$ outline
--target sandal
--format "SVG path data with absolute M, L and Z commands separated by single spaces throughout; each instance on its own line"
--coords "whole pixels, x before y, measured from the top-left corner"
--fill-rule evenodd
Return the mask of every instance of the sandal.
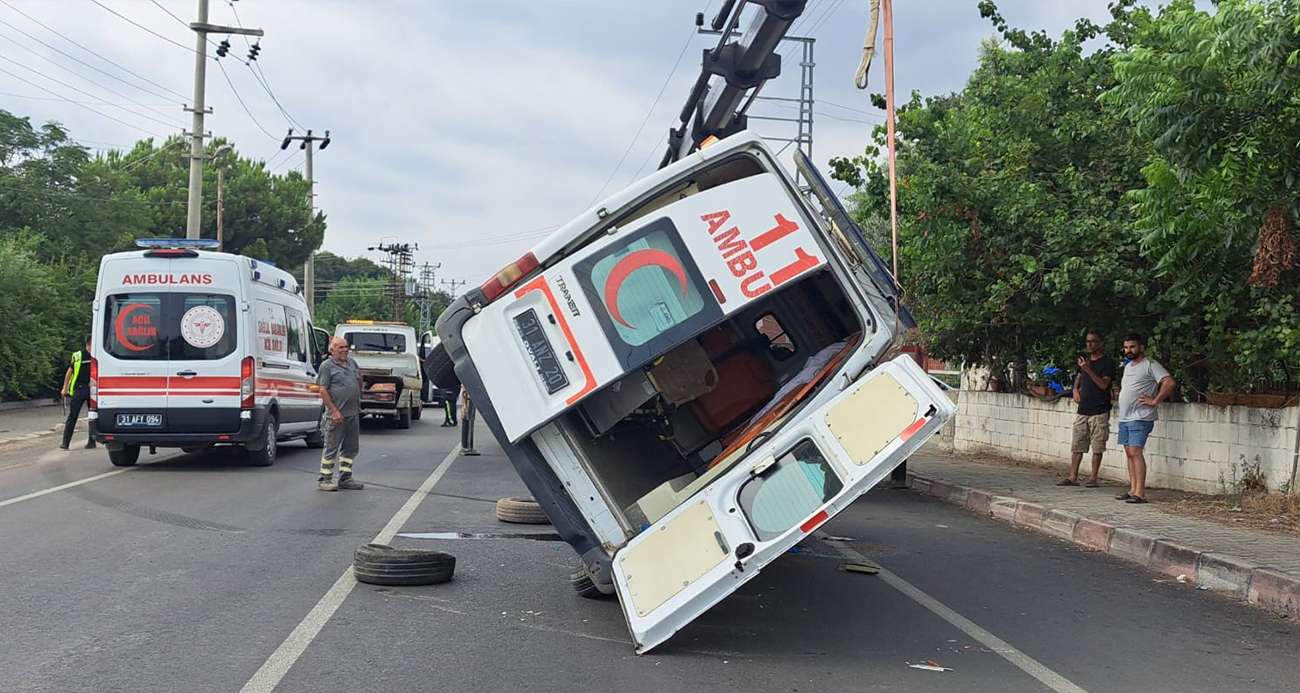
M 1116 500 L 1126 501 L 1133 497 L 1127 492 L 1122 493 L 1122 494 L 1115 496 Z
M 1059 486 L 1077 486 L 1079 485 L 1076 481 L 1066 478 L 1059 481 L 1054 485 Z
M 1097 480 L 1088 480 L 1084 485 L 1085 487 L 1090 488 L 1098 488 L 1101 486 Z
M 1125 500 L 1126 503 L 1135 504 L 1144 504 L 1148 502 L 1145 498 L 1138 496 L 1131 496 Z

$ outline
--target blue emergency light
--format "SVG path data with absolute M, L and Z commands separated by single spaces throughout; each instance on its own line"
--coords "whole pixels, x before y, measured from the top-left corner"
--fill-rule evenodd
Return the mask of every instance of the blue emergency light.
M 135 241 L 137 247 L 142 248 L 156 249 L 163 248 L 170 249 L 174 248 L 178 249 L 182 248 L 214 250 L 218 248 L 218 241 L 214 239 L 163 238 L 156 238 L 152 239 L 139 239 Z

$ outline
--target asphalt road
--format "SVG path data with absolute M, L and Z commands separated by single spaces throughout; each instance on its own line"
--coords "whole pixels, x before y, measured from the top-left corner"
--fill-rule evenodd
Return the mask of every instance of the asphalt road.
M 524 489 L 483 431 L 479 458 L 449 456 L 455 437 L 432 412 L 407 432 L 367 425 L 356 472 L 367 490 L 329 494 L 315 490 L 316 452 L 288 443 L 274 468 L 249 468 L 221 453 L 159 455 L 119 473 L 100 451 L 55 452 L 50 441 L 0 452 L 0 691 L 562 691 L 569 693 L 624 691 L 1273 691 L 1300 690 L 1300 627 L 1253 608 L 1149 574 L 1129 565 L 906 492 L 876 490 L 821 530 L 850 541 L 811 539 L 658 649 L 635 656 L 616 602 L 581 600 L 566 585 L 574 557 L 565 544 L 537 539 L 393 540 L 394 545 L 447 549 L 458 557 L 456 578 L 445 585 L 394 589 L 355 584 L 346 574 L 354 548 L 385 532 L 547 533 L 548 528 L 497 524 L 492 502 Z M 840 571 L 846 557 L 866 556 L 886 568 L 880 576 Z M 929 659 L 951 670 L 940 672 L 910 668 Z

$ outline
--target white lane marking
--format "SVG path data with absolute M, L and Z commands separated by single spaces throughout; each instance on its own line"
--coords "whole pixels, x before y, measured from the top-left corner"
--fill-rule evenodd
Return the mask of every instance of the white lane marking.
M 349 566 L 300 623 L 270 656 L 242 689 L 240 693 L 271 693 L 323 628 L 357 583 Z M 456 446 L 396 513 L 374 539 L 374 543 L 387 543 L 393 538 L 458 456 L 460 449 Z
M 0 507 L 11 505 L 47 495 L 63 490 L 127 472 L 133 471 L 136 468 L 120 468 L 97 475 L 46 489 L 3 501 L 0 501 Z
M 879 576 L 882 580 L 1002 657 L 1052 690 L 1058 693 L 1087 693 L 1085 690 L 971 621 L 895 574 L 881 566 Z M 828 546 L 846 558 L 857 561 L 866 561 L 879 566 L 878 562 L 869 559 L 856 550 L 826 540 L 826 535 L 819 530 L 816 535 Z

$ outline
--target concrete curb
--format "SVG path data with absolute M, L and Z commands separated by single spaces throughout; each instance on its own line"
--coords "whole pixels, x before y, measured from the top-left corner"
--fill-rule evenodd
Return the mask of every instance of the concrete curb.
M 909 473 L 908 482 L 913 490 L 970 510 L 1041 532 L 1084 548 L 1103 552 L 1171 577 L 1183 576 L 1187 582 L 1239 598 L 1283 616 L 1300 617 L 1300 578 L 1238 557 L 1205 550 L 1148 534 L 1132 528 L 1114 525 L 1014 497 L 998 495 L 993 492 Z

